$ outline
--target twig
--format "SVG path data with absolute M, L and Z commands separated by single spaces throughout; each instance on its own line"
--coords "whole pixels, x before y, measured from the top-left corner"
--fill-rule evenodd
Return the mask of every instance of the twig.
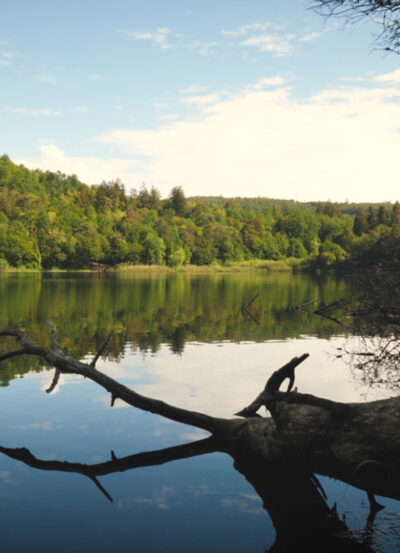
M 46 392 L 50 394 L 56 387 L 59 381 L 60 375 L 61 375 L 61 371 L 58 369 L 56 369 L 54 375 L 52 382 L 49 388 L 45 390 L 47 391 Z
M 243 306 L 243 309 L 246 310 L 250 307 L 253 302 L 258 298 L 259 294 L 260 293 L 258 293 L 254 295 L 248 303 Z
M 106 490 L 95 476 L 89 476 L 89 477 L 95 484 L 98 488 L 105 496 L 110 502 L 113 502 L 113 498 L 112 497 L 107 490 Z
M 107 345 L 113 333 L 113 331 L 111 331 L 101 346 L 90 364 L 91 367 L 95 367 L 97 361 L 103 352 Z
M 321 314 L 321 312 L 325 311 L 340 304 L 343 300 L 344 299 L 339 299 L 327 305 L 321 307 L 314 311 L 315 314 Z
M 243 312 L 249 316 L 257 325 L 260 325 L 260 321 L 254 316 L 252 314 L 248 309 L 257 298 L 258 298 L 259 294 L 258 292 L 256 295 L 252 297 L 250 301 L 242 307 Z
M 50 329 L 52 342 L 54 350 L 58 352 L 59 353 L 63 353 L 63 351 L 61 347 L 59 337 L 55 326 L 51 321 L 47 321 L 47 325 L 48 325 Z
M 306 306 L 316 302 L 318 299 L 317 297 L 316 299 L 309 301 L 306 302 L 302 304 L 298 304 L 294 306 L 293 307 L 294 310 L 301 310 Z

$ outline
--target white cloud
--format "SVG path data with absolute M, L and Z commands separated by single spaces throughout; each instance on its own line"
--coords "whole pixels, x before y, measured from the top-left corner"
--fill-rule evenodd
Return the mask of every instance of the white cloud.
M 49 74 L 41 74 L 37 76 L 37 80 L 44 83 L 49 84 L 55 85 L 56 84 L 56 80 L 53 75 Z
M 93 157 L 68 157 L 65 152 L 53 144 L 48 144 L 41 147 L 41 157 L 34 159 L 17 159 L 17 163 L 21 163 L 30 168 L 39 168 L 43 170 L 57 171 L 61 171 L 67 174 L 76 174 L 80 180 L 89 184 L 97 184 L 104 180 L 108 181 L 119 178 L 124 182 L 134 184 L 135 170 L 136 172 L 140 164 L 134 160 L 115 158 L 109 159 L 104 159 Z
M 208 104 L 212 104 L 217 102 L 221 98 L 221 94 L 219 93 L 214 93 L 212 94 L 205 95 L 191 96 L 185 97 L 181 100 L 185 103 L 203 106 Z
M 318 32 L 313 32 L 315 33 L 310 33 L 298 38 L 297 40 L 300 42 L 310 42 L 314 40 L 322 35 L 322 33 Z
M 194 94 L 206 91 L 207 89 L 207 87 L 198 85 L 192 85 L 180 90 L 180 93 L 183 94 Z
M 170 113 L 168 114 L 164 114 L 159 116 L 159 119 L 164 121 L 168 121 L 175 120 L 179 118 L 179 116 L 178 114 Z
M 55 116 L 57 117 L 61 115 L 61 112 L 59 111 L 48 108 L 41 108 L 37 109 L 27 108 L 13 108 L 12 111 L 20 115 L 26 115 L 35 117 L 38 116 Z
M 253 47 L 262 52 L 270 52 L 279 56 L 286 56 L 292 53 L 296 43 L 303 43 L 310 42 L 321 36 L 322 32 L 313 32 L 307 33 L 301 36 L 293 33 L 291 34 L 283 33 L 283 28 L 270 22 L 266 21 L 251 24 L 243 25 L 236 29 L 232 30 L 224 30 L 220 32 L 223 36 L 241 39 L 240 45 Z
M 264 31 L 268 29 L 276 29 L 274 30 L 280 29 L 280 27 L 271 23 L 267 21 L 265 22 L 258 22 L 251 24 L 242 25 L 238 29 L 234 30 L 221 30 L 221 34 L 225 36 L 237 37 L 244 36 L 248 35 L 250 32 L 255 31 L 260 32 Z
M 173 405 L 219 417 L 230 417 L 245 405 L 249 404 L 262 390 L 268 377 L 277 366 L 281 366 L 300 351 L 308 351 L 311 355 L 296 377 L 296 382 L 301 392 L 306 392 L 338 401 L 361 401 L 362 390 L 349 386 L 348 367 L 343 360 L 335 360 L 335 369 L 330 372 L 323 381 L 315 376 L 320 372 L 320 359 L 343 342 L 342 338 L 317 341 L 303 338 L 283 343 L 278 341 L 261 343 L 231 344 L 220 348 L 216 343 L 197 345 L 187 343 L 179 361 L 164 345 L 156 356 L 149 358 L 146 367 L 147 376 L 151 376 L 151 381 L 145 384 L 129 383 L 138 393 L 162 400 Z M 273 364 L 266 363 L 266 359 L 274 359 Z M 109 397 L 106 405 L 111 405 Z M 130 361 L 127 355 L 124 362 Z M 133 365 L 132 357 L 129 364 Z
M 400 171 L 398 156 L 400 136 L 400 89 L 390 86 L 379 86 L 373 81 L 369 87 L 345 86 L 323 90 L 302 102 L 295 98 L 290 88 L 280 86 L 285 80 L 277 75 L 264 78 L 234 95 L 219 91 L 209 94 L 180 97 L 190 107 L 195 107 L 194 116 L 187 119 L 165 120 L 155 129 L 122 128 L 110 130 L 99 137 L 100 142 L 111 146 L 112 160 L 95 157 L 71 157 L 54 145 L 43 146 L 39 159 L 16 160 L 29 166 L 77 174 L 83 182 L 94 183 L 119 177 L 129 187 L 144 182 L 157 187 L 165 197 L 174 186 L 181 185 L 187 195 L 262 196 L 302 200 L 365 201 L 396 201 Z
M 0 66 L 9 66 L 11 65 L 11 61 L 10 60 L 15 57 L 16 57 L 17 54 L 14 52 L 10 51 L 6 51 L 1 54 L 0 62 Z
M 398 69 L 394 71 L 393 72 L 376 76 L 374 79 L 376 82 L 380 82 L 384 83 L 387 82 L 396 83 L 400 83 L 400 69 Z
M 88 107 L 86 106 L 78 106 L 77 108 L 76 106 L 76 111 L 80 113 L 87 113 L 88 111 Z
M 251 46 L 256 48 L 260 51 L 265 52 L 269 52 L 274 53 L 280 56 L 284 56 L 290 54 L 293 48 L 291 41 L 294 37 L 293 35 L 281 35 L 283 36 L 268 34 L 263 34 L 265 35 L 260 35 L 249 38 L 241 42 L 242 45 L 247 46 Z
M 142 32 L 136 31 L 124 30 L 122 29 L 118 31 L 123 37 L 128 39 L 143 40 L 147 40 L 151 41 L 163 49 L 169 49 L 173 48 L 173 45 L 167 42 L 168 36 L 171 32 L 168 27 L 160 27 L 153 31 Z
M 206 55 L 210 54 L 211 50 L 216 47 L 219 46 L 219 43 L 215 41 L 194 41 L 194 42 L 188 45 L 187 48 L 193 50 L 202 55 Z
M 285 79 L 281 76 L 277 75 L 277 76 L 261 78 L 254 86 L 254 89 L 259 90 L 265 87 L 266 86 L 280 86 L 284 84 L 285 83 Z
M 130 156 L 150 156 L 146 169 L 139 179 L 158 187 L 165 195 L 175 185 L 183 186 L 187 195 L 203 194 L 232 196 L 237 195 L 294 198 L 300 200 L 323 200 L 380 201 L 397 199 L 400 170 L 398 159 L 400 116 L 399 91 L 391 88 L 341 88 L 322 91 L 305 101 L 297 101 L 289 89 L 257 90 L 252 87 L 233 97 L 216 100 L 212 105 L 203 102 L 201 114 L 194 119 L 173 122 L 153 130 L 143 129 L 114 129 L 101 136 L 100 140 Z

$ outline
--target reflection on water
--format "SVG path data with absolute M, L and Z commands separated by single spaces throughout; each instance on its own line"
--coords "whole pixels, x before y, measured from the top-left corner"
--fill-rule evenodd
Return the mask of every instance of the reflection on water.
M 42 278 L 38 275 L 5 275 L 0 280 L 0 294 L 2 301 L 0 328 L 26 327 L 39 343 L 47 343 L 49 339 L 45 322 L 49 319 L 55 323 L 64 345 L 72 356 L 82 357 L 88 353 L 96 351 L 109 332 L 113 333 L 108 349 L 108 358 L 114 360 L 122 359 L 127 342 L 135 349 L 156 353 L 163 343 L 168 343 L 173 353 L 182 354 L 186 342 L 231 342 L 281 340 L 302 335 L 329 337 L 338 333 L 337 325 L 331 321 L 295 311 L 292 307 L 317 297 L 322 305 L 349 295 L 351 288 L 348 282 L 331 277 L 324 279 L 288 274 L 266 276 L 256 275 L 222 275 L 194 277 L 179 275 L 149 278 L 109 277 L 101 275 L 69 275 L 52 275 Z M 257 324 L 241 309 L 257 293 L 258 297 L 251 307 L 251 313 L 261 324 Z M 9 363 L 10 371 L 2 370 L 3 384 L 11 377 L 14 363 Z M 25 363 L 25 371 L 33 368 L 32 359 Z M 24 370 L 20 361 L 19 369 Z
M 140 392 L 184 407 L 227 418 L 256 396 L 269 374 L 294 356 L 308 351 L 311 356 L 298 371 L 298 390 L 342 401 L 360 401 L 360 390 L 354 386 L 347 366 L 341 361 L 330 362 L 330 352 L 341 343 L 344 330 L 330 320 L 296 312 L 292 307 L 317 298 L 325 305 L 351 293 L 352 283 L 332 278 L 326 280 L 285 274 L 266 277 L 257 275 L 143 278 L 55 275 L 44 278 L 33 276 L 11 276 L 0 279 L 2 306 L 0 317 L 1 327 L 26 328 L 41 345 L 50 342 L 46 320 L 54 321 L 67 352 L 82 358 L 92 356 L 109 332 L 114 331 L 108 349 L 98 368 Z M 9 552 L 47 551 L 148 552 L 263 551 L 274 543 L 275 530 L 251 484 L 232 468 L 232 459 L 220 452 L 153 467 L 102 476 L 101 483 L 114 500 L 111 505 L 91 481 L 79 475 L 37 470 L 3 454 L 0 458 L 1 523 L 3 548 Z M 94 384 L 72 375 L 62 375 L 56 389 L 46 395 L 54 374 L 31 357 L 6 361 L 0 374 L 5 387 L 1 390 L 0 415 L 0 445 L 7 448 L 27 447 L 35 457 L 44 461 L 55 459 L 88 464 L 106 463 L 142 451 L 174 446 L 205 437 L 202 432 L 117 404 L 111 410 L 109 397 Z M 348 504 L 349 487 L 322 478 L 330 508 L 336 500 L 352 529 L 365 530 L 364 507 L 367 499 L 361 493 Z M 397 502 L 379 498 L 389 509 L 378 514 L 374 523 L 379 538 L 380 520 L 389 517 L 392 522 L 391 531 L 395 536 Z M 259 325 L 241 309 L 256 293 L 260 294 L 250 308 Z M 394 538 L 385 542 L 384 551 L 396 551 Z M 4 350 L 10 345 L 4 340 Z

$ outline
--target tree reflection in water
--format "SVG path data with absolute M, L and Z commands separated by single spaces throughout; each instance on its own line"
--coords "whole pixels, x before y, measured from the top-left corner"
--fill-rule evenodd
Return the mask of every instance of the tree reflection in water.
M 0 335 L 17 338 L 22 347 L 1 355 L 0 361 L 21 355 L 39 356 L 56 367 L 53 384 L 57 381 L 61 372 L 80 374 L 97 383 L 111 394 L 111 406 L 116 397 L 135 407 L 158 414 L 172 420 L 204 429 L 211 433 L 211 437 L 195 442 L 158 451 L 137 454 L 118 459 L 113 451 L 110 461 L 92 465 L 37 459 L 28 449 L 0 447 L 1 452 L 32 467 L 43 470 L 79 473 L 88 477 L 109 500 L 113 498 L 98 478 L 109 474 L 214 452 L 222 452 L 232 456 L 235 467 L 256 490 L 271 518 L 276 530 L 276 541 L 269 551 L 287 553 L 301 550 L 312 551 L 325 551 L 372 552 L 370 545 L 374 516 L 380 507 L 374 494 L 400 499 L 400 438 L 397 431 L 400 400 L 396 398 L 361 404 L 344 404 L 292 391 L 295 368 L 308 357 L 308 353 L 293 359 L 270 376 L 264 390 L 253 402 L 238 413 L 243 419 L 222 419 L 177 407 L 136 393 L 95 368 L 96 361 L 106 345 L 105 341 L 91 363 L 83 363 L 64 354 L 55 329 L 51 324 L 52 347 L 46 348 L 36 345 L 24 331 L 4 330 Z M 335 509 L 329 509 L 326 495 L 316 475 L 321 474 L 338 479 L 365 490 L 370 500 L 370 512 L 363 541 L 356 540 Z M 266 406 L 273 417 L 261 417 L 257 412 L 261 406 Z M 288 392 L 280 392 L 280 385 L 289 378 Z
M 372 503 L 370 513 L 366 523 L 363 542 L 357 541 L 347 527 L 344 521 L 339 518 L 335 508 L 331 509 L 327 504 L 325 493 L 317 478 L 311 470 L 305 470 L 303 466 L 292 466 L 281 457 L 265 464 L 265 459 L 250 455 L 243 451 L 234 457 L 234 466 L 252 485 L 260 497 L 275 526 L 277 534 L 275 543 L 268 551 L 272 552 L 323 551 L 331 552 L 342 551 L 366 553 L 374 551 L 368 546 L 373 530 L 373 521 L 377 511 Z M 108 500 L 113 501 L 112 496 L 100 482 L 98 477 L 143 467 L 154 466 L 178 460 L 224 450 L 224 446 L 213 437 L 156 451 L 141 453 L 118 458 L 111 452 L 111 461 L 95 464 L 75 463 L 64 461 L 38 459 L 26 448 L 7 448 L 0 445 L 0 452 L 33 468 L 46 471 L 56 471 L 81 474 L 91 479 Z

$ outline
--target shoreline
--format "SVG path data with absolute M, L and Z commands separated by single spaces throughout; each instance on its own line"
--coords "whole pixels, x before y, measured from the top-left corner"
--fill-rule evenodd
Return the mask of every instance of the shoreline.
M 215 264 L 209 265 L 183 265 L 179 267 L 171 267 L 164 265 L 123 264 L 112 267 L 101 267 L 78 269 L 71 268 L 67 269 L 61 269 L 57 268 L 49 269 L 28 268 L 24 267 L 15 268 L 11 267 L 0 270 L 0 274 L 55 274 L 59 273 L 114 274 L 199 274 L 254 272 L 292 272 L 300 270 L 300 260 L 289 259 L 276 261 L 270 260 L 254 260 L 224 265 Z

